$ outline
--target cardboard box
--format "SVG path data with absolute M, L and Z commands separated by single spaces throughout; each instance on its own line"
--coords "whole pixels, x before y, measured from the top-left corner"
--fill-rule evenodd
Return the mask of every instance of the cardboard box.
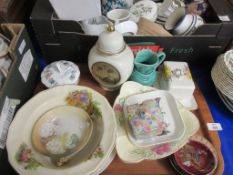
M 128 36 L 124 37 L 127 43 L 130 44 L 140 42 L 151 42 L 160 47 L 163 48 L 167 55 L 166 60 L 170 60 L 185 61 L 189 63 L 216 58 L 216 56 L 223 52 L 233 37 L 233 13 L 226 1 L 213 0 L 209 0 L 209 9 L 205 14 L 205 19 L 210 21 L 197 29 L 193 35 L 189 36 L 155 37 L 157 36 Z M 87 62 L 87 56 L 91 47 L 94 45 L 97 40 L 98 36 L 91 36 L 83 34 L 83 32 L 78 22 L 69 20 L 59 20 L 56 16 L 51 5 L 48 0 L 37 0 L 31 15 L 30 20 L 43 55 L 48 63 L 57 60 L 64 59 L 76 62 Z
M 6 150 L 3 151 L 9 124 L 10 124 L 15 113 L 18 108 L 22 105 L 32 96 L 36 82 L 38 69 L 38 61 L 33 48 L 29 37 L 24 24 L 2 24 L 0 29 L 2 33 L 8 37 L 11 41 L 9 47 L 9 54 L 13 61 L 11 66 L 7 77 L 0 91 L 0 164 L 1 174 L 10 175 L 14 174 L 9 169 L 10 165 L 6 162 L 7 158 Z
M 34 4 L 35 0 L 1 0 L 0 3 L 0 22 L 22 22 L 26 20 L 26 19 L 30 14 L 32 8 Z

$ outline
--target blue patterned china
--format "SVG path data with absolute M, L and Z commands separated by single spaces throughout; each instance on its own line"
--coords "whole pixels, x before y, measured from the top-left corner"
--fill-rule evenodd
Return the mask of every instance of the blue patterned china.
M 105 15 L 110 11 L 114 9 L 127 9 L 128 7 L 127 1 L 125 0 L 102 0 L 102 14 Z

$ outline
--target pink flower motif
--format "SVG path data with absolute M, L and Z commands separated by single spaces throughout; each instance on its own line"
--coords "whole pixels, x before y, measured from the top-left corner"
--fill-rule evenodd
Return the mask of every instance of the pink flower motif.
M 146 124 L 144 126 L 144 130 L 146 133 L 151 132 L 151 128 L 150 125 Z
M 24 161 L 25 162 L 29 160 L 31 155 L 31 150 L 27 149 L 23 149 L 21 153 L 20 154 L 20 159 L 19 157 L 20 161 Z
M 151 151 L 160 155 L 161 155 L 170 151 L 171 149 L 171 145 L 169 144 L 163 144 L 152 148 Z
M 159 122 L 157 128 L 156 129 L 157 133 L 162 133 L 163 131 L 164 129 L 165 131 L 166 126 L 164 122 Z
M 123 110 L 122 106 L 118 103 L 118 105 L 117 103 L 114 107 L 114 111 L 117 112 L 122 112 Z
M 95 151 L 98 153 L 102 151 L 101 147 L 97 147 Z

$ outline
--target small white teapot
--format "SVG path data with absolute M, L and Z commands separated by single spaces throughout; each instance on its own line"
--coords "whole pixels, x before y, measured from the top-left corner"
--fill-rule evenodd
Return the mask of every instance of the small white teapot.
M 122 34 L 116 31 L 115 30 L 114 26 L 110 25 L 107 30 L 101 33 L 96 44 L 92 48 L 89 53 L 88 58 L 88 63 L 89 69 L 92 75 L 96 80 L 102 87 L 103 89 L 111 91 L 119 88 L 121 84 L 128 80 L 133 70 L 133 65 L 134 57 L 133 53 L 124 40 Z

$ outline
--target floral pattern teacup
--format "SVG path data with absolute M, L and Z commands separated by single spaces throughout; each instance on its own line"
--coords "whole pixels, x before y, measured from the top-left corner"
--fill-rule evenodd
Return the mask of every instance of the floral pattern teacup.
M 104 15 L 108 14 L 106 13 L 114 9 L 127 9 L 129 7 L 129 3 L 127 3 L 127 0 L 103 0 L 101 1 L 102 5 L 102 14 Z

